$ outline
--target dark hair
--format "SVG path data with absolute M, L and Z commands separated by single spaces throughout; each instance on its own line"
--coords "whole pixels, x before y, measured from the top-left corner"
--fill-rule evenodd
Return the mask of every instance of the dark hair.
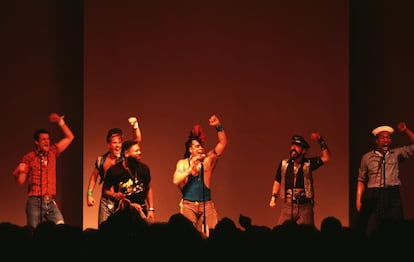
M 198 141 L 203 147 L 203 143 L 198 136 L 193 136 L 191 133 L 188 139 L 185 143 L 185 149 L 184 158 L 188 158 L 190 156 L 190 152 L 189 149 L 192 145 L 192 141 L 194 140 Z
M 33 137 L 35 141 L 38 141 L 39 139 L 40 134 L 49 134 L 50 136 L 50 132 L 46 129 L 43 128 L 39 129 L 38 129 L 34 132 Z
M 118 135 L 122 137 L 123 135 L 123 133 L 121 129 L 119 128 L 113 128 L 109 130 L 107 134 L 106 141 L 109 143 L 111 139 L 113 136 L 117 136 Z
M 198 141 L 204 148 L 204 142 L 206 141 L 206 137 L 200 125 L 197 124 L 193 126 L 190 132 L 187 140 L 185 143 L 185 149 L 184 158 L 188 158 L 190 155 L 190 153 L 189 148 L 191 147 L 193 139 L 194 140 Z
M 122 153 L 123 155 L 125 151 L 130 149 L 133 145 L 137 144 L 137 141 L 135 140 L 127 140 L 123 142 L 122 145 Z

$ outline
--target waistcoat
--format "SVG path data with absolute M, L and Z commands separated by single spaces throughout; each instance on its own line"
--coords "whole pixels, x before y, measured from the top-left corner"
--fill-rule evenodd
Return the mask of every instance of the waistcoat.
M 313 180 L 312 173 L 310 169 L 310 164 L 309 160 L 306 160 L 302 162 L 302 167 L 304 178 L 304 182 L 305 192 L 306 198 L 308 198 L 312 199 L 314 195 L 313 190 Z M 280 192 L 279 196 L 284 199 L 285 197 L 285 182 L 286 172 L 288 165 L 289 164 L 287 159 L 283 160 L 282 159 L 281 172 L 281 181 Z

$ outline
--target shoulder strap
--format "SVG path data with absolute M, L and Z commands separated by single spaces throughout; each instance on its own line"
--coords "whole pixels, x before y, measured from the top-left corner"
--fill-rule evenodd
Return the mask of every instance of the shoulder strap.
M 98 158 L 96 167 L 97 167 L 98 171 L 99 169 L 100 180 L 99 184 L 103 183 L 104 177 L 104 163 L 106 159 L 109 154 L 109 152 L 108 152 L 104 154 Z

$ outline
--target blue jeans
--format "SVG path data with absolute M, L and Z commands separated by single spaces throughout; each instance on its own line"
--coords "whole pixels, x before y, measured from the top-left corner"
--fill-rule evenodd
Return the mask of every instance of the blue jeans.
M 100 225 L 100 224 L 108 219 L 108 217 L 114 213 L 116 208 L 114 201 L 104 196 L 101 196 L 100 201 L 98 219 L 98 225 Z
M 42 197 L 32 196 L 27 199 L 26 205 L 26 212 L 27 224 L 35 229 L 39 223 L 44 220 L 48 220 L 53 222 L 57 224 L 63 224 L 64 220 L 63 216 L 56 202 L 53 198 L 46 199 Z

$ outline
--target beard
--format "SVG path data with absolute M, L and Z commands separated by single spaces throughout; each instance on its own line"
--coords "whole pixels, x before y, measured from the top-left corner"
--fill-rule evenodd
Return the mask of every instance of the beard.
M 300 155 L 296 150 L 291 150 L 290 155 L 290 159 L 294 160 L 298 158 Z
M 127 167 L 132 171 L 130 172 L 135 172 L 137 168 L 139 160 L 134 157 L 126 157 L 126 163 Z

